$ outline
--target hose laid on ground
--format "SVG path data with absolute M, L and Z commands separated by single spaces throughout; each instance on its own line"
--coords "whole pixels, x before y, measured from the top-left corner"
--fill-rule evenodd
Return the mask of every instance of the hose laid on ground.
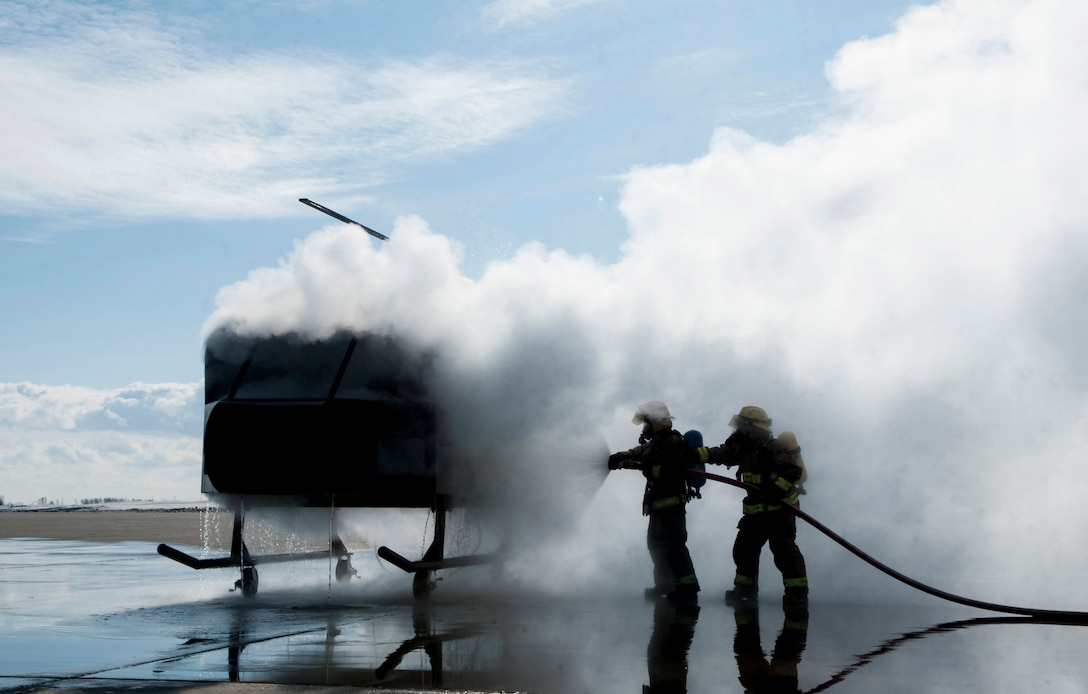
M 1028 616 L 1060 623 L 1079 624 L 1088 624 L 1088 612 L 1049 610 L 1002 605 L 958 596 L 929 586 L 907 576 L 878 561 L 841 537 L 799 508 L 785 503 L 785 508 L 869 564 L 895 579 L 918 590 L 941 599 L 967 606 L 990 611 Z M 702 471 L 688 469 L 688 474 L 731 485 L 756 494 L 762 493 L 760 489 L 752 485 L 730 478 Z

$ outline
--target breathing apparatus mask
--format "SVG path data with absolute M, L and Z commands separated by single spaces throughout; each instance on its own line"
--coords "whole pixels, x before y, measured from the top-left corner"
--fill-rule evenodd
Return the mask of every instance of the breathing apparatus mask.
M 663 425 L 671 427 L 672 417 L 666 405 L 659 401 L 652 401 L 643 404 L 639 407 L 632 419 L 632 423 L 644 425 L 639 440 L 642 445 L 652 438 L 655 432 L 655 421 L 659 427 Z
M 652 424 L 647 417 L 644 421 L 642 429 L 639 438 L 639 444 L 645 444 L 654 436 L 654 429 Z

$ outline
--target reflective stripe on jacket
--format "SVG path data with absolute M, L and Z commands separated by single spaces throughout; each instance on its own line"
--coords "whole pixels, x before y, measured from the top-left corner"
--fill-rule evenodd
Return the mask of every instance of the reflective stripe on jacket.
M 744 483 L 760 488 L 760 492 L 750 492 L 743 502 L 742 510 L 745 515 L 782 510 L 785 505 L 798 506 L 799 490 L 795 484 L 804 472 L 788 449 L 772 436 L 759 441 L 736 431 L 722 446 L 711 451 L 710 460 L 738 466 L 737 478 Z
M 640 461 L 643 474 L 646 479 L 646 485 L 643 502 L 643 515 L 686 504 L 687 500 L 687 459 L 685 455 L 685 443 L 682 435 L 674 429 L 663 429 L 653 435 L 647 443 L 629 450 L 628 454 L 630 458 Z

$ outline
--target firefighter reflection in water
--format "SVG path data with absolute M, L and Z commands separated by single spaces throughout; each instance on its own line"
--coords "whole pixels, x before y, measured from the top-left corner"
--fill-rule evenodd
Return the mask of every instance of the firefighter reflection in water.
M 687 658 L 692 643 L 700 609 L 697 604 L 676 604 L 665 601 L 658 601 L 654 610 L 654 622 L 647 650 L 647 663 L 649 684 L 643 686 L 643 694 L 685 694 L 687 690 L 688 663 Z
M 739 680 L 745 692 L 773 694 L 799 694 L 798 666 L 807 643 L 808 621 L 807 611 L 786 611 L 782 629 L 776 640 L 769 663 L 762 648 L 758 612 L 754 604 L 735 610 L 736 629 L 734 651 L 739 672 Z
M 631 421 L 643 425 L 639 446 L 610 455 L 608 469 L 628 468 L 641 470 L 646 482 L 642 512 L 649 517 L 647 543 L 653 564 L 654 586 L 646 590 L 647 598 L 665 597 L 674 602 L 695 602 L 700 588 L 687 546 L 686 513 L 685 506 L 688 500 L 687 469 L 696 453 L 686 445 L 683 436 L 672 427 L 673 418 L 663 403 L 654 401 L 642 404 Z
M 803 492 L 804 467 L 800 460 L 795 437 L 786 431 L 778 439 L 773 436 L 771 426 L 772 421 L 762 408 L 746 405 L 729 422 L 735 430 L 721 446 L 701 450 L 701 457 L 707 462 L 739 467 L 738 480 L 758 488 L 759 492 L 750 492 L 743 502 L 743 513 L 733 547 L 733 556 L 736 567 L 733 589 L 726 592 L 725 601 L 734 606 L 757 601 L 759 560 L 763 545 L 768 544 L 784 584 L 783 606 L 787 609 L 807 609 L 808 582 L 804 558 L 796 543 L 796 518 L 785 505 L 798 506 L 798 494 Z

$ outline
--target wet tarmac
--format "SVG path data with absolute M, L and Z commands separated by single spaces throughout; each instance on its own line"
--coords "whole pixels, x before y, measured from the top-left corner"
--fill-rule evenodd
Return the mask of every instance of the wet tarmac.
M 339 585 L 321 560 L 262 568 L 260 592 L 252 598 L 230 590 L 237 573 L 228 569 L 195 571 L 159 556 L 151 542 L 96 543 L 58 540 L 0 539 L 0 691 L 315 691 L 369 688 L 398 692 L 440 689 L 475 692 L 819 692 L 1088 692 L 1088 627 L 1039 623 L 935 602 L 896 606 L 823 604 L 815 594 L 807 614 L 786 614 L 770 596 L 755 610 L 733 611 L 716 593 L 704 592 L 698 608 L 645 601 L 641 595 L 547 596 L 495 591 L 484 568 L 463 569 L 424 601 L 412 600 L 409 577 L 365 552 L 354 556 L 361 578 Z

